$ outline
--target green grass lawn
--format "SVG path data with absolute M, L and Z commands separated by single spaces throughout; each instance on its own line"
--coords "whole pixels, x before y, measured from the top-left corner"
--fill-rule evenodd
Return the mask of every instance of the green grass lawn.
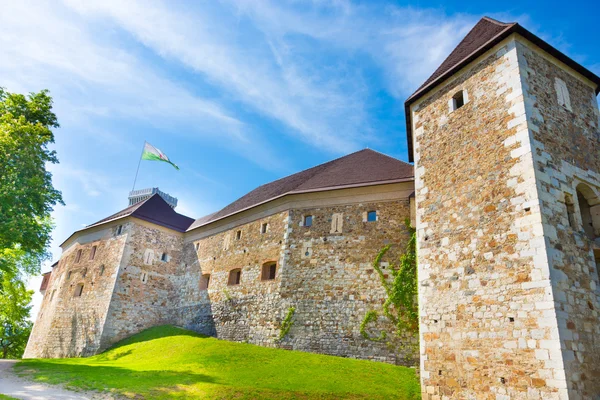
M 204 399 L 415 399 L 420 397 L 418 380 L 413 369 L 380 363 L 262 347 L 248 344 L 228 342 L 204 336 L 171 326 L 163 326 L 150 329 L 123 341 L 104 353 L 88 358 L 23 360 L 14 367 L 19 374 L 30 376 L 39 381 L 53 384 L 62 383 L 71 388 L 105 390 L 131 397 L 149 399 L 185 398 Z
M 16 398 L 1 394 L 0 395 L 0 400 L 18 400 L 20 399 L 16 399 Z

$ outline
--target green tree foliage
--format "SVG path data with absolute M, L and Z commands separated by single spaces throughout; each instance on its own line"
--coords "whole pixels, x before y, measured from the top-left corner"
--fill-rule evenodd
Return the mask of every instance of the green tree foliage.
M 28 320 L 31 308 L 30 304 L 34 292 L 26 290 L 24 283 L 12 273 L 4 273 L 2 276 L 2 284 L 0 287 L 0 354 L 2 358 L 20 358 L 23 353 L 32 328 L 32 323 Z
M 400 255 L 397 263 L 391 263 L 388 271 L 391 276 L 387 278 L 381 267 L 381 260 L 390 249 L 390 245 L 385 246 L 379 253 L 374 261 L 373 266 L 379 277 L 382 286 L 386 293 L 386 298 L 382 308 L 383 314 L 393 325 L 395 336 L 401 338 L 408 336 L 413 336 L 418 333 L 419 324 L 418 309 L 418 289 L 416 245 L 416 233 L 414 228 L 410 226 L 410 222 L 407 219 L 406 224 L 410 236 L 404 253 Z M 374 338 L 367 331 L 369 325 L 377 320 L 379 316 L 376 310 L 371 310 L 366 313 L 360 328 L 362 336 L 369 340 L 384 341 L 388 338 L 388 334 L 384 331 Z
M 54 142 L 54 135 L 51 129 L 59 127 L 56 116 L 52 111 L 52 100 L 47 91 L 25 95 L 9 93 L 0 87 L 0 272 L 5 271 L 33 273 L 38 272 L 41 261 L 45 258 L 52 228 L 50 214 L 56 204 L 63 204 L 61 193 L 53 187 L 50 173 L 46 169 L 46 165 L 58 163 L 55 151 L 49 150 L 48 145 Z

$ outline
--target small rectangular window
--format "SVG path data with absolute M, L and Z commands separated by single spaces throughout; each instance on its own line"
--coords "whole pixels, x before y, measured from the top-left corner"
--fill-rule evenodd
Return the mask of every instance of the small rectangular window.
M 143 283 L 147 283 L 148 279 L 148 273 L 146 272 L 142 272 L 140 278 L 142 282 Z
M 97 248 L 97 246 L 93 246 L 91 250 L 89 260 L 94 260 Z
M 198 251 L 199 247 L 199 242 L 195 243 L 195 250 Z
M 239 285 L 241 281 L 241 269 L 235 269 L 230 271 L 228 281 L 228 285 Z
M 121 225 L 120 224 L 117 228 L 116 234 L 119 235 L 123 232 L 122 231 L 123 226 Z
M 79 263 L 81 258 L 82 252 L 82 250 L 80 249 L 78 250 L 77 251 L 76 256 L 75 263 Z
M 104 264 L 103 266 L 102 264 L 99 269 L 99 275 L 102 276 L 104 272 L 105 268 Z
M 375 211 L 369 211 L 367 214 L 367 221 L 369 222 L 373 222 L 377 221 L 377 212 Z
M 277 265 L 276 262 L 268 262 L 263 265 L 262 269 L 261 280 L 265 281 L 268 280 L 274 280 L 276 276 L 276 269 Z
M 204 274 L 201 276 L 200 283 L 200 290 L 207 290 L 209 286 L 210 280 L 210 274 Z
M 51 294 L 50 301 L 52 301 L 55 295 L 56 291 L 57 290 L 53 290 Z
M 166 262 L 168 261 L 168 254 L 166 253 L 162 253 L 161 257 L 161 261 Z
M 72 272 L 73 271 L 68 271 L 67 274 L 66 280 L 70 280 Z
M 239 229 L 236 233 L 236 240 L 240 240 L 242 236 L 242 231 L 240 230 Z
M 81 297 L 82 295 L 84 285 L 82 284 L 78 284 L 75 291 L 75 297 Z
M 261 226 L 261 234 L 263 234 L 267 233 L 268 227 L 268 223 L 263 223 Z
M 307 227 L 311 227 L 313 222 L 313 216 L 311 215 L 306 215 L 305 217 L 304 215 L 304 220 L 303 225 Z

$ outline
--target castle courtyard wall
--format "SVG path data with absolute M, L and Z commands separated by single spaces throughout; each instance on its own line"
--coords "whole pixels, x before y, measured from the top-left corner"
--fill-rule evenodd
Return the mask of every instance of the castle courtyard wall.
M 525 101 L 532 141 L 534 164 L 540 198 L 543 226 L 549 257 L 550 271 L 560 342 L 552 348 L 539 352 L 540 358 L 549 360 L 552 354 L 562 354 L 570 399 L 590 399 L 600 397 L 600 282 L 593 250 L 600 251 L 600 241 L 595 242 L 585 234 L 580 217 L 577 186 L 582 183 L 595 192 L 596 200 L 600 195 L 600 137 L 598 105 L 593 85 L 584 78 L 556 60 L 546 55 L 528 42 L 524 40 L 517 43 L 522 69 Z M 555 87 L 557 78 L 565 82 L 569 97 L 570 109 L 559 104 Z M 572 196 L 575 219 L 573 227 L 569 221 L 565 194 Z

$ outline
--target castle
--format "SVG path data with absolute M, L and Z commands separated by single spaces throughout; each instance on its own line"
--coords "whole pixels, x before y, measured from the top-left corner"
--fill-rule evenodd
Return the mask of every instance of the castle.
M 410 165 L 371 150 L 363 150 L 260 187 L 214 214 L 195 220 L 176 213 L 173 199 L 158 191 L 116 214 L 74 233 L 62 244 L 63 256 L 43 280 L 44 300 L 26 350 L 25 357 L 63 357 L 95 354 L 119 340 L 148 327 L 169 323 L 225 339 L 344 356 L 400 363 L 412 354 L 397 354 L 381 343 L 365 340 L 358 329 L 365 312 L 379 307 L 385 296 L 371 263 L 384 244 L 393 244 L 384 267 L 402 251 L 409 237 L 403 221 L 410 217 L 417 228 L 420 318 L 419 358 L 423 399 L 600 399 L 600 117 L 596 97 L 600 89 L 600 78 L 518 24 L 482 18 L 427 81 L 405 102 Z M 295 311 L 290 332 L 280 340 L 281 323 L 293 306 Z

